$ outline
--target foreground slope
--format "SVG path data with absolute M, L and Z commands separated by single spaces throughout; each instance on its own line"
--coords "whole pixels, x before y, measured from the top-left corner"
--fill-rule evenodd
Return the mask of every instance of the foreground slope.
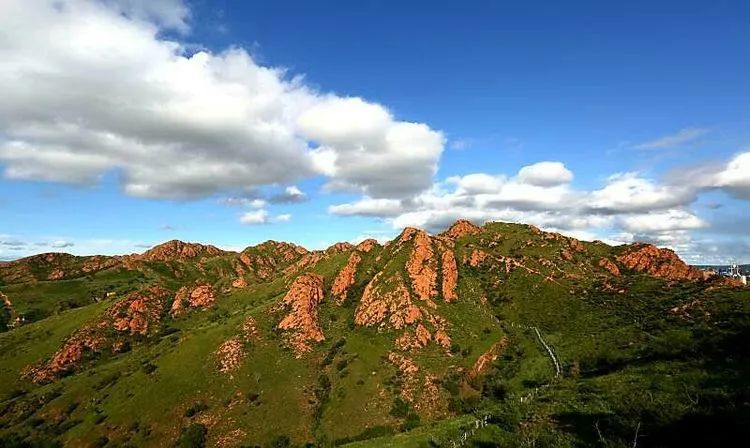
M 365 446 L 449 446 L 465 437 L 465 444 L 481 446 L 682 446 L 703 441 L 699 437 L 735 437 L 747 431 L 741 423 L 749 418 L 748 352 L 741 342 L 750 324 L 749 291 L 685 265 L 670 251 L 643 244 L 611 247 L 599 242 L 588 243 L 523 225 L 490 222 L 481 228 L 461 220 L 438 236 L 409 227 L 385 246 L 369 239 L 356 246 L 341 242 L 324 251 L 308 251 L 292 244 L 270 241 L 235 254 L 204 245 L 170 241 L 143 254 L 118 257 L 78 257 L 62 254 L 47 254 L 0 265 L 3 316 L 13 329 L 0 334 L 0 438 L 9 446 L 57 443 L 67 446 L 283 446 L 355 444 Z

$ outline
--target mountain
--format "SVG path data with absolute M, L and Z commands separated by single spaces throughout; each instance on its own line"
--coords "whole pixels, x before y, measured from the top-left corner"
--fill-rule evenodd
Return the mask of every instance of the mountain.
M 672 251 L 641 243 L 612 247 L 600 242 L 585 242 L 525 225 L 494 222 L 481 227 L 460 220 L 438 236 L 410 227 L 390 242 L 339 243 L 325 250 L 309 251 L 294 244 L 270 241 L 233 253 L 208 245 L 170 241 L 140 254 L 110 257 L 44 254 L 0 264 L 0 340 L 0 446 L 358 446 L 363 447 L 485 446 L 716 446 L 747 435 L 750 418 L 750 349 L 750 289 L 684 264 Z

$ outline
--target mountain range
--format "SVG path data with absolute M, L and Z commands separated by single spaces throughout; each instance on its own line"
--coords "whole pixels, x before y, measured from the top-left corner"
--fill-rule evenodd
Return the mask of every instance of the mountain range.
M 748 435 L 750 416 L 750 288 L 685 264 L 674 252 L 643 243 L 617 246 L 579 240 L 528 225 L 491 222 L 480 227 L 462 219 L 438 235 L 408 227 L 390 242 L 338 243 L 324 250 L 310 251 L 295 244 L 271 241 L 234 252 L 203 244 L 169 241 L 140 254 L 120 256 L 77 256 L 51 252 L 0 264 L 0 447 L 103 446 L 347 446 L 370 447 L 491 446 L 595 446 L 618 447 L 720 445 Z

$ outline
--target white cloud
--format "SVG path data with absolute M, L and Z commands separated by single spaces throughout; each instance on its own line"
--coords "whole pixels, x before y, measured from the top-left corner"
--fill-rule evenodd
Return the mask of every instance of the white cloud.
M 57 248 L 57 249 L 62 248 L 66 248 L 74 246 L 74 243 L 69 241 L 63 240 L 57 240 L 50 243 L 49 244 L 50 247 Z
M 292 203 L 296 203 L 303 202 L 307 200 L 306 194 L 297 187 L 293 185 L 285 188 L 283 192 L 270 197 L 269 201 L 275 204 Z
M 291 220 L 291 214 L 282 214 L 274 216 L 270 215 L 265 209 L 257 209 L 259 210 L 250 211 L 245 213 L 240 216 L 240 222 L 243 224 L 253 225 L 266 224 L 277 222 L 287 222 Z
M 750 152 L 743 152 L 732 158 L 723 169 L 716 173 L 711 186 L 724 189 L 737 197 L 745 199 L 750 199 Z
M 676 209 L 643 214 L 627 215 L 620 218 L 621 226 L 625 231 L 640 234 L 647 234 L 657 232 L 663 232 L 677 230 L 686 230 L 697 229 L 707 227 L 707 223 L 689 211 Z
M 334 205 L 329 207 L 329 212 L 336 215 L 351 216 L 357 215 L 360 216 L 372 216 L 377 217 L 394 216 L 404 211 L 400 200 L 388 199 L 380 199 L 364 198 L 353 203 Z
M 536 186 L 545 187 L 560 185 L 570 183 L 573 178 L 573 173 L 565 167 L 564 163 L 558 162 L 552 162 L 546 161 L 537 163 L 521 168 L 518 174 L 518 178 L 521 182 Z
M 7 178 L 44 180 L 84 184 L 96 183 L 105 172 L 114 171 L 120 174 L 123 191 L 128 195 L 156 198 L 187 198 L 204 196 L 220 191 L 284 184 L 319 175 L 329 176 L 328 188 L 360 191 L 375 197 L 406 197 L 430 187 L 443 146 L 443 135 L 422 124 L 399 121 L 383 106 L 357 98 L 318 93 L 297 77 L 289 77 L 283 69 L 260 66 L 244 49 L 232 48 L 218 53 L 202 50 L 162 37 L 165 28 L 186 32 L 189 10 L 180 0 L 116 0 L 100 2 L 80 0 L 7 0 L 0 3 L 0 96 L 0 157 Z
M 684 128 L 673 134 L 665 136 L 638 144 L 635 145 L 634 148 L 643 150 L 650 149 L 666 149 L 680 146 L 694 141 L 710 132 L 710 130 L 702 128 Z
M 697 192 L 695 188 L 689 186 L 659 185 L 650 180 L 641 177 L 636 173 L 619 173 L 609 177 L 605 186 L 601 189 L 591 192 L 587 200 L 587 206 L 595 212 L 604 213 L 619 213 L 640 212 L 664 209 L 680 206 L 691 203 L 695 200 Z

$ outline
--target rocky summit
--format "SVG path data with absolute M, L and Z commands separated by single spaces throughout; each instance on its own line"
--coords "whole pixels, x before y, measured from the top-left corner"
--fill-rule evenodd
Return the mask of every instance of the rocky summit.
M 311 251 L 290 243 L 270 241 L 234 253 L 209 245 L 170 241 L 139 254 L 110 257 L 48 253 L 0 264 L 0 446 L 197 446 L 276 446 L 428 447 L 433 446 L 637 446 L 681 446 L 699 443 L 709 431 L 727 439 L 745 436 L 750 415 L 750 355 L 744 342 L 750 334 L 750 289 L 686 264 L 672 251 L 641 243 L 619 246 L 582 241 L 527 225 L 493 222 L 480 226 L 462 219 L 438 234 L 408 227 L 390 242 L 338 243 L 324 250 Z

